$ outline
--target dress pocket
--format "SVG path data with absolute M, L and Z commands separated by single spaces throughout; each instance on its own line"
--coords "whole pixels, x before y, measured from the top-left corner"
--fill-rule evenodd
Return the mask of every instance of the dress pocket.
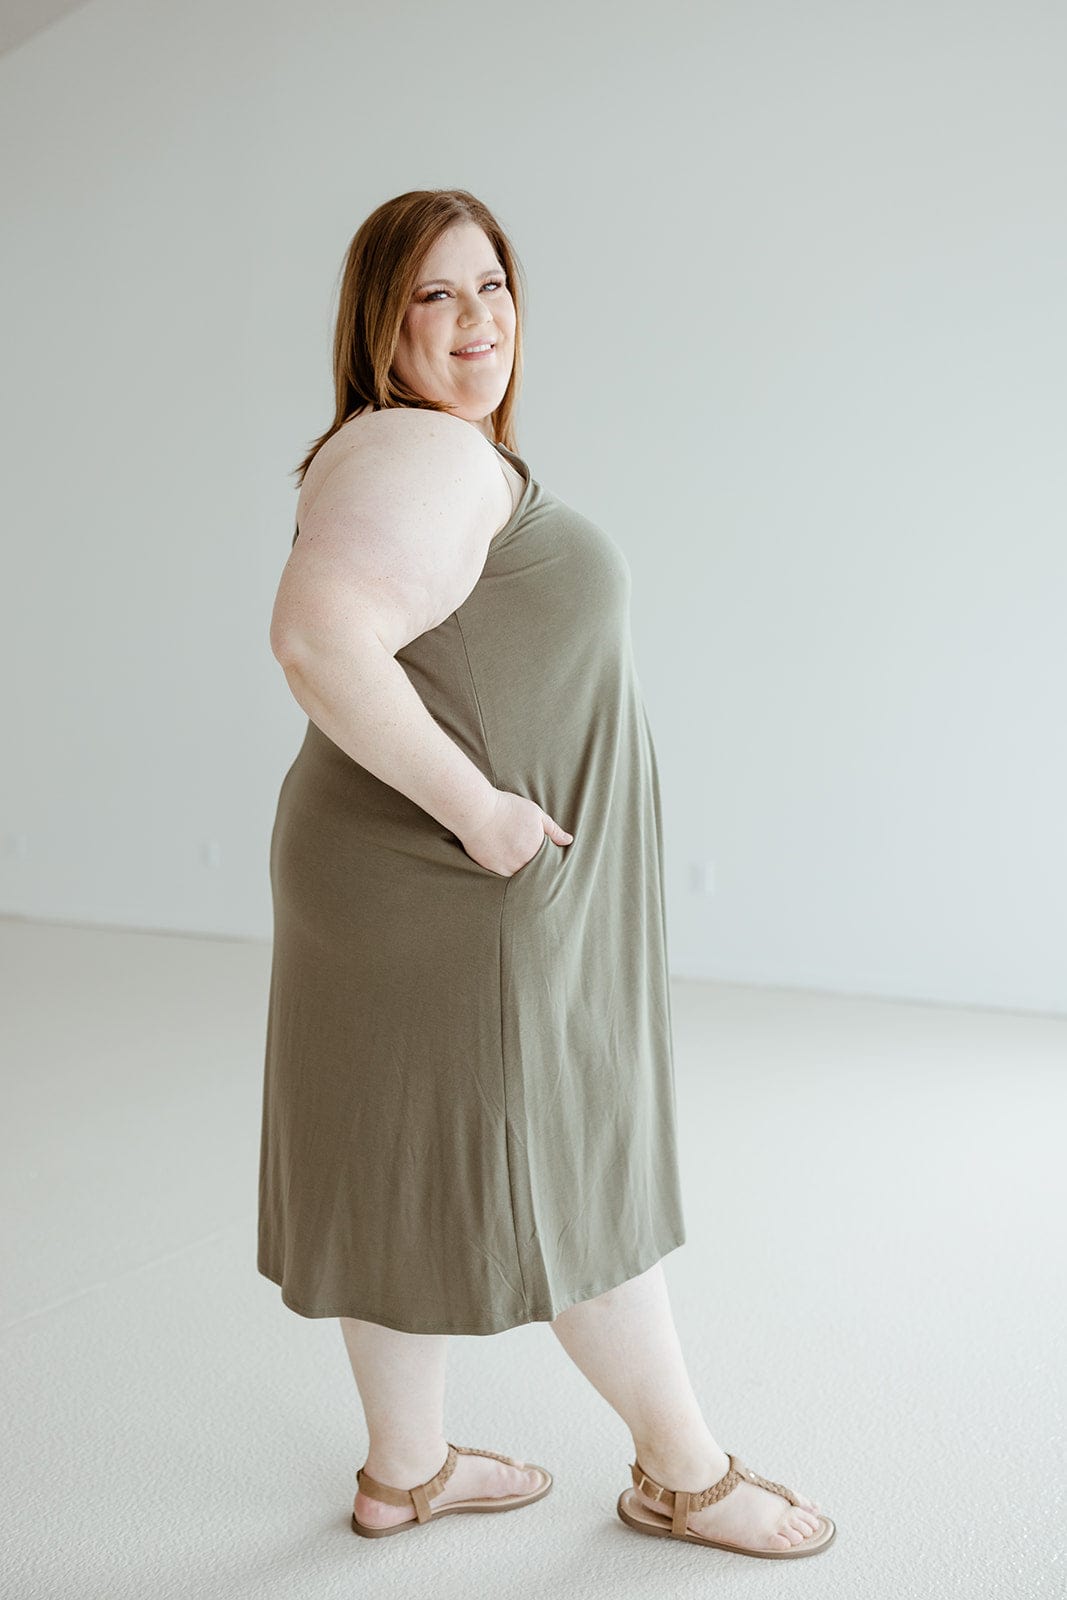
M 510 875 L 500 875 L 505 877 L 505 881 L 511 881 L 527 871 L 544 851 L 550 842 L 548 832 L 543 832 L 541 844 L 530 859 Z
M 498 882 L 507 883 L 524 874 L 541 856 L 550 842 L 548 833 L 544 831 L 541 844 L 530 859 L 511 874 L 498 873 L 478 862 L 465 851 L 461 842 L 455 835 L 449 835 L 449 844 L 462 858 L 465 867 L 483 875 L 496 879 Z

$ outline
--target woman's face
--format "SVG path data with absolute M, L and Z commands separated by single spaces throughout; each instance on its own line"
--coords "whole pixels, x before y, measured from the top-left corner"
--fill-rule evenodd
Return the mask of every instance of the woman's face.
M 406 312 L 393 365 L 398 376 L 423 397 L 450 405 L 454 414 L 480 426 L 492 438 L 489 417 L 502 400 L 513 366 L 516 311 L 506 276 L 483 229 L 470 221 L 454 224 L 434 243 L 422 262 L 413 296 Z M 468 345 L 492 343 L 493 349 L 467 357 L 454 353 Z

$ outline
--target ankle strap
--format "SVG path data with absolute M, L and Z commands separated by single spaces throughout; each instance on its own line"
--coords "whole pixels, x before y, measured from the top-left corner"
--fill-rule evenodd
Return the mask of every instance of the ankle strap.
M 733 1456 L 728 1456 L 729 1466 L 727 1473 L 719 1480 L 701 1491 L 674 1491 L 661 1484 L 641 1469 L 638 1462 L 631 1463 L 631 1471 L 635 1487 L 640 1491 L 662 1501 L 667 1509 L 674 1505 L 677 1498 L 683 1495 L 687 1496 L 690 1510 L 695 1512 L 722 1499 L 741 1482 L 744 1470 Z
M 429 1500 L 439 1493 L 453 1473 L 457 1457 L 457 1447 L 449 1443 L 445 1461 L 435 1476 L 423 1484 L 410 1489 L 403 1489 L 381 1482 L 361 1468 L 357 1471 L 357 1480 L 360 1490 L 369 1496 L 391 1505 L 406 1507 L 413 1504 L 418 1522 L 429 1521 L 432 1515 Z
M 782 1485 L 769 1481 L 745 1466 L 736 1456 L 728 1455 L 729 1469 L 719 1481 L 698 1492 L 672 1490 L 661 1484 L 641 1469 L 638 1462 L 631 1463 L 631 1471 L 635 1487 L 640 1491 L 662 1501 L 666 1509 L 673 1510 L 672 1531 L 679 1534 L 684 1533 L 688 1516 L 722 1499 L 740 1483 L 749 1482 L 783 1496 L 793 1505 L 798 1505 L 799 1501 L 792 1491 Z

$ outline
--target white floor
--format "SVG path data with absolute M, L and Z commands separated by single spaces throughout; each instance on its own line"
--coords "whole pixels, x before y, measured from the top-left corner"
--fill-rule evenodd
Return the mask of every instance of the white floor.
M 680 982 L 673 991 L 688 1242 L 663 1263 L 695 1386 L 718 1441 L 763 1474 L 812 1495 L 839 1523 L 829 1552 L 786 1566 L 639 1536 L 615 1516 L 615 1498 L 629 1482 L 629 1434 L 542 1324 L 451 1342 L 447 1437 L 548 1465 L 556 1483 L 544 1501 L 508 1516 L 459 1516 L 383 1541 L 357 1539 L 348 1521 L 367 1436 L 337 1322 L 298 1318 L 254 1267 L 261 1060 L 270 953 L 268 945 L 49 925 L 0 920 L 5 1077 L 2 1307 L 2 1581 L 4 1600 L 225 1600 L 246 1596 L 449 1600 L 802 1595 L 855 1600 L 1062 1596 L 1067 1590 L 1064 1508 L 1065 1111 L 1067 1019 Z

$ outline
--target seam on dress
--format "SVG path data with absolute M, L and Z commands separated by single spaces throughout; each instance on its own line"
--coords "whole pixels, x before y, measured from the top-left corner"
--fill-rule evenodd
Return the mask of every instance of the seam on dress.
M 506 884 L 505 892 L 501 899 L 498 933 L 498 973 L 499 995 L 498 1012 L 500 1024 L 500 1053 L 501 1083 L 504 1105 L 504 1118 L 503 1139 L 516 1251 L 516 1260 L 525 1308 L 530 1311 L 530 1298 L 523 1268 L 522 1252 L 518 1235 L 514 1185 L 509 1140 L 509 1123 L 504 1031 L 504 994 L 503 971 L 504 911 L 506 902 Z
M 458 610 L 453 613 L 463 650 L 464 658 L 467 667 L 470 686 L 477 712 L 479 728 L 482 738 L 487 762 L 490 768 L 494 787 L 498 787 L 496 770 L 490 750 L 483 712 L 471 664 L 466 640 Z
M 500 1032 L 500 1069 L 504 1111 L 504 1149 L 516 1252 L 516 1260 L 525 1308 L 529 1312 L 530 1298 L 523 1268 L 522 1252 L 518 1235 L 515 1192 L 508 1133 L 509 1126 L 504 1031 L 504 986 L 503 975 L 504 915 L 508 882 L 506 881 L 501 899 L 498 932 L 498 1009 Z M 494 787 L 499 787 L 495 765 L 492 758 L 481 704 L 461 620 L 458 610 L 453 613 L 462 646 L 472 694 L 477 711 L 479 728 Z

